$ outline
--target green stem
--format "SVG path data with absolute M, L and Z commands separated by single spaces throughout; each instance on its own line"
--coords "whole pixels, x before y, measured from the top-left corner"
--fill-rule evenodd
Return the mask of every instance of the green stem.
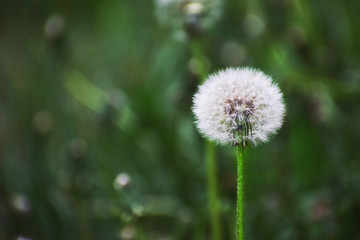
M 206 168 L 208 191 L 209 203 L 210 221 L 212 236 L 212 240 L 220 240 L 222 239 L 220 206 L 220 202 L 218 194 L 217 177 L 217 170 L 215 154 L 215 147 L 213 143 L 206 141 L 205 144 L 205 156 Z M 208 70 L 206 64 L 206 57 L 203 51 L 203 47 L 202 42 L 198 39 L 193 39 L 191 43 L 191 48 L 193 56 L 198 60 L 198 73 L 201 84 L 204 81 L 208 74 Z
M 243 166 L 244 162 L 244 150 L 243 146 L 239 145 L 238 144 L 237 155 L 237 240 L 244 240 L 244 220 L 243 222 L 244 216 L 244 170 Z
M 207 58 L 203 52 L 203 48 L 202 43 L 197 39 L 193 39 L 191 43 L 191 48 L 193 56 L 193 57 L 197 59 L 199 65 L 197 66 L 198 68 L 198 73 L 200 81 L 198 82 L 203 83 L 208 74 L 208 68 L 206 65 Z
M 212 240 L 220 240 L 221 238 L 220 207 L 220 203 L 218 197 L 217 175 L 217 171 L 215 153 L 215 145 L 208 141 L 206 141 L 205 150 L 206 167 L 207 171 L 208 192 L 209 202 L 210 216 L 212 235 Z

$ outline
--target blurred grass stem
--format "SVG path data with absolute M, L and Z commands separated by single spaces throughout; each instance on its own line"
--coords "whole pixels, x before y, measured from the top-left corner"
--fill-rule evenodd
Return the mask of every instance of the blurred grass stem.
M 210 215 L 212 235 L 212 240 L 220 240 L 221 238 L 220 207 L 220 203 L 218 195 L 217 177 L 217 173 L 215 153 L 215 147 L 213 143 L 206 141 L 205 146 L 205 151 L 206 167 L 207 173 L 208 191 L 209 201 Z
M 210 217 L 210 221 L 212 236 L 212 240 L 221 240 L 222 236 L 220 216 L 220 202 L 218 192 L 218 188 L 217 181 L 218 183 L 217 172 L 216 160 L 215 153 L 215 145 L 209 141 L 205 141 L 205 156 L 206 168 L 208 191 L 209 205 Z M 191 43 L 191 47 L 193 56 L 198 60 L 198 72 L 200 83 L 204 81 L 208 74 L 206 63 L 207 59 L 203 52 L 203 48 L 200 39 L 192 39 Z
M 244 149 L 242 145 L 237 146 L 237 227 L 236 225 L 237 231 L 237 240 L 244 240 L 244 224 L 243 220 L 244 198 L 244 170 L 243 166 L 244 162 Z

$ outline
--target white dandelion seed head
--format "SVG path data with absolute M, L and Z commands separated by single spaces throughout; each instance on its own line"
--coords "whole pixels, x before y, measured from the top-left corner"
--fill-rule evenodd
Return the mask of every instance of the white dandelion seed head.
M 283 100 L 283 96 L 278 87 L 271 78 L 262 72 L 248 67 L 242 68 L 228 68 L 209 76 L 204 83 L 199 88 L 193 99 L 193 111 L 195 115 L 197 128 L 206 137 L 220 144 L 231 144 L 234 146 L 249 142 L 255 145 L 261 142 L 266 142 L 271 135 L 275 134 L 282 124 L 285 111 Z

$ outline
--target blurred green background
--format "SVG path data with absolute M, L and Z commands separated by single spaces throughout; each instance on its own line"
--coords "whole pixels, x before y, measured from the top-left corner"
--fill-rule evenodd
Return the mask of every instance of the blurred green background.
M 299 240 L 304 239 L 360 239 L 360 1 L 275 0 L 246 1 L 224 1 L 222 6 L 205 5 L 206 9 L 190 8 L 191 16 L 184 14 L 184 2 L 174 12 L 163 8 L 176 0 L 148 1 L 143 0 L 13 1 L 0 0 L 0 239 L 128 239 L 165 240 L 211 239 L 203 139 L 196 131 L 191 111 L 192 99 L 202 75 L 229 66 L 251 66 L 262 69 L 277 81 L 285 96 L 287 111 L 284 127 L 270 142 L 255 148 L 247 148 L 245 168 L 246 185 L 245 226 L 247 239 Z M 216 150 L 223 239 L 235 239 L 236 175 L 235 148 L 218 146 Z

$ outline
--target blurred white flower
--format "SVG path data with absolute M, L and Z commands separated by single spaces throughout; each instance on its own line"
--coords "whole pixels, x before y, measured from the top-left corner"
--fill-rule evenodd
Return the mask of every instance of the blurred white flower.
M 49 111 L 45 110 L 44 110 L 37 112 L 36 115 L 35 114 L 33 121 L 34 128 L 38 131 L 43 134 L 47 134 L 48 133 L 52 130 L 54 123 L 52 115 Z
M 18 240 L 33 240 L 30 238 L 28 238 L 21 235 L 20 235 L 15 239 Z
M 55 39 L 59 37 L 63 34 L 65 26 L 65 21 L 63 17 L 61 15 L 57 14 L 53 14 L 47 19 L 44 28 L 44 32 L 45 36 L 49 39 Z
M 22 212 L 29 212 L 31 209 L 30 203 L 28 199 L 25 195 L 21 194 L 15 194 L 12 198 L 12 205 L 17 211 Z
M 119 235 L 120 239 L 128 240 L 135 239 L 136 234 L 136 230 L 134 226 L 130 225 L 126 225 L 128 226 L 124 226 L 120 231 Z
M 250 37 L 252 38 L 256 38 L 261 36 L 265 31 L 266 27 L 266 24 L 264 20 L 260 15 L 253 13 L 248 13 L 245 17 L 243 25 L 245 33 Z
M 193 111 L 196 117 L 196 123 L 199 130 L 204 136 L 220 144 L 245 145 L 245 143 L 250 142 L 255 145 L 261 142 L 266 142 L 272 134 L 275 134 L 282 124 L 285 111 L 282 94 L 276 84 L 272 82 L 271 78 L 260 71 L 249 68 L 228 68 L 211 75 L 200 87 L 193 100 Z
M 156 6 L 156 15 L 160 23 L 164 25 L 171 25 L 177 27 L 182 27 L 186 24 L 197 24 L 203 28 L 207 28 L 213 25 L 213 23 L 217 21 L 221 15 L 222 9 L 222 0 L 155 0 Z
M 127 186 L 131 183 L 131 179 L 129 175 L 126 173 L 121 173 L 119 174 L 118 174 L 114 181 L 114 187 L 117 189 L 121 189 Z

